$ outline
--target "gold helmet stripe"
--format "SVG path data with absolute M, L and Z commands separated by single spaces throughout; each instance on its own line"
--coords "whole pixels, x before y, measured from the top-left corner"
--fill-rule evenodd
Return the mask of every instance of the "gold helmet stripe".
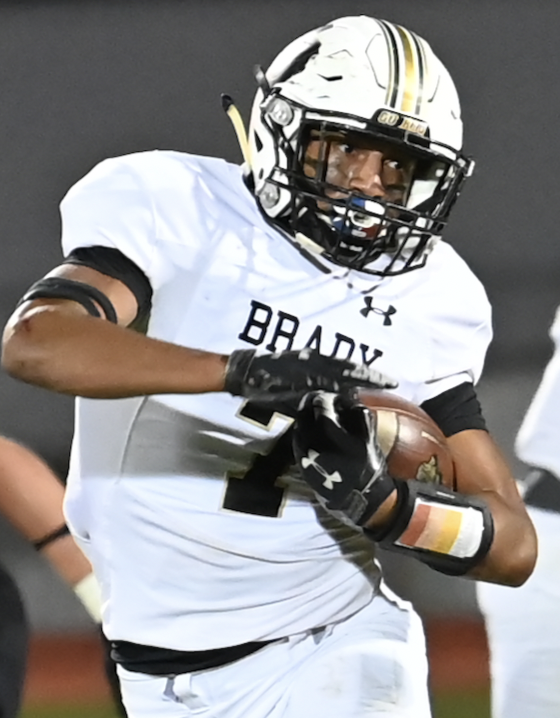
M 415 114 L 420 114 L 425 93 L 426 85 L 426 77 L 428 66 L 429 66 L 425 52 L 425 44 L 415 33 L 411 32 L 410 34 L 416 50 L 418 65 L 418 91 Z
M 386 39 L 389 64 L 389 73 L 385 100 L 387 105 L 404 113 L 419 115 L 422 103 L 426 66 L 426 60 L 421 41 L 415 34 L 400 26 L 384 21 L 378 21 Z
M 412 114 L 417 114 L 419 110 L 421 98 L 421 78 L 418 48 L 411 33 L 399 25 L 395 26 L 402 44 L 402 49 L 404 57 L 403 89 L 402 100 L 400 109 L 403 113 Z

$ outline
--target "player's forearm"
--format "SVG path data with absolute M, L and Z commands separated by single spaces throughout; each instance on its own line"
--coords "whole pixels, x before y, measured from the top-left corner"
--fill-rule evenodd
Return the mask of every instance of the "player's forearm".
M 494 536 L 490 550 L 481 563 L 471 570 L 467 576 L 474 579 L 514 586 L 522 585 L 530 576 L 534 568 L 537 552 L 537 540 L 534 528 L 527 514 L 508 506 L 501 497 L 489 492 L 483 492 L 477 496 L 486 503 L 491 511 L 494 525 Z
M 521 499 L 507 462 L 490 433 L 478 430 L 466 430 L 448 438 L 448 444 L 452 450 L 456 473 L 457 490 L 464 495 L 475 497 L 486 505 L 492 517 L 493 539 L 488 552 L 476 567 L 470 570 L 468 576 L 472 578 L 514 586 L 520 585 L 525 582 L 533 570 L 537 553 L 537 543 L 534 528 Z
M 197 393 L 223 390 L 226 356 L 199 351 L 152 339 L 125 328 L 86 315 L 69 312 L 60 312 L 51 308 L 41 307 L 28 312 L 8 325 L 5 333 L 2 360 L 4 368 L 10 375 L 23 381 L 62 393 L 93 398 L 119 398 L 142 395 L 173 393 Z

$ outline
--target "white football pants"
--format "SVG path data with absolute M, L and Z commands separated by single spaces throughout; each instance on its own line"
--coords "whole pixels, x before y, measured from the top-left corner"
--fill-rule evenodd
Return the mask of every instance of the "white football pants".
M 118 667 L 124 703 L 130 718 L 313 718 L 431 718 L 427 686 L 427 662 L 423 629 L 419 618 L 408 603 L 377 596 L 367 607 L 343 622 L 280 640 L 239 661 L 214 669 L 168 677 L 155 677 L 131 672 Z
M 532 575 L 522 587 L 514 588 L 482 583 L 477 584 L 478 603 L 485 618 L 490 652 L 490 667 L 492 687 L 492 718 L 560 718 L 560 513 L 527 507 L 538 534 L 539 552 L 536 567 Z

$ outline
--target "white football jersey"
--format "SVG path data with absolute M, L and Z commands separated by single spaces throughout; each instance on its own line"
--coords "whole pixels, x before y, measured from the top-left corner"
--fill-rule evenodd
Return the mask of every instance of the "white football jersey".
M 560 423 L 560 307 L 556 313 L 554 321 L 550 330 L 550 336 L 554 344 L 554 353 L 546 368 L 538 388 L 527 411 L 516 439 L 516 452 L 519 458 L 527 464 L 545 469 L 560 477 L 560 446 L 558 438 L 558 427 Z
M 115 400 L 78 399 L 66 507 L 71 528 L 81 539 L 101 582 L 105 600 L 104 627 L 108 638 L 183 650 L 203 650 L 284 636 L 341 619 L 367 604 L 380 581 L 373 543 L 325 513 L 285 463 L 289 456 L 282 438 L 291 421 L 282 415 L 258 413 L 252 404 L 224 393 L 171 395 Z M 397 393 L 418 404 L 459 383 L 478 380 L 491 334 L 489 303 L 479 282 L 449 244 L 438 242 L 424 269 L 384 280 L 325 262 L 314 264 L 265 220 L 243 180 L 239 167 L 217 159 L 157 150 L 103 161 L 69 191 L 61 206 L 64 255 L 77 247 L 101 245 L 119 249 L 146 273 L 154 291 L 148 336 L 225 355 L 240 347 L 266 352 L 311 347 L 323 353 L 371 365 L 399 381 Z

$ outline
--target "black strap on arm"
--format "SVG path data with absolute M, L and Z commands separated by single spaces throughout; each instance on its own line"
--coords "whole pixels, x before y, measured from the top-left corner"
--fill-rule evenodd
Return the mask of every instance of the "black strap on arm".
M 39 539 L 32 542 L 33 547 L 38 551 L 49 545 L 60 538 L 70 534 L 69 528 L 65 523 L 58 528 L 49 533 L 43 537 Z
M 90 315 L 99 318 L 101 314 L 96 305 L 100 306 L 104 313 L 106 319 L 111 322 L 117 324 L 118 320 L 114 306 L 105 294 L 91 285 L 62 277 L 47 277 L 39 280 L 30 287 L 21 299 L 18 306 L 24 302 L 40 298 L 65 299 L 77 302 L 83 306 Z
M 75 248 L 64 260 L 64 264 L 69 264 L 88 267 L 120 281 L 127 286 L 136 298 L 138 309 L 137 315 L 133 322 L 134 326 L 147 322 L 151 311 L 153 291 L 149 279 L 136 263 L 116 248 L 96 245 L 92 246 Z

